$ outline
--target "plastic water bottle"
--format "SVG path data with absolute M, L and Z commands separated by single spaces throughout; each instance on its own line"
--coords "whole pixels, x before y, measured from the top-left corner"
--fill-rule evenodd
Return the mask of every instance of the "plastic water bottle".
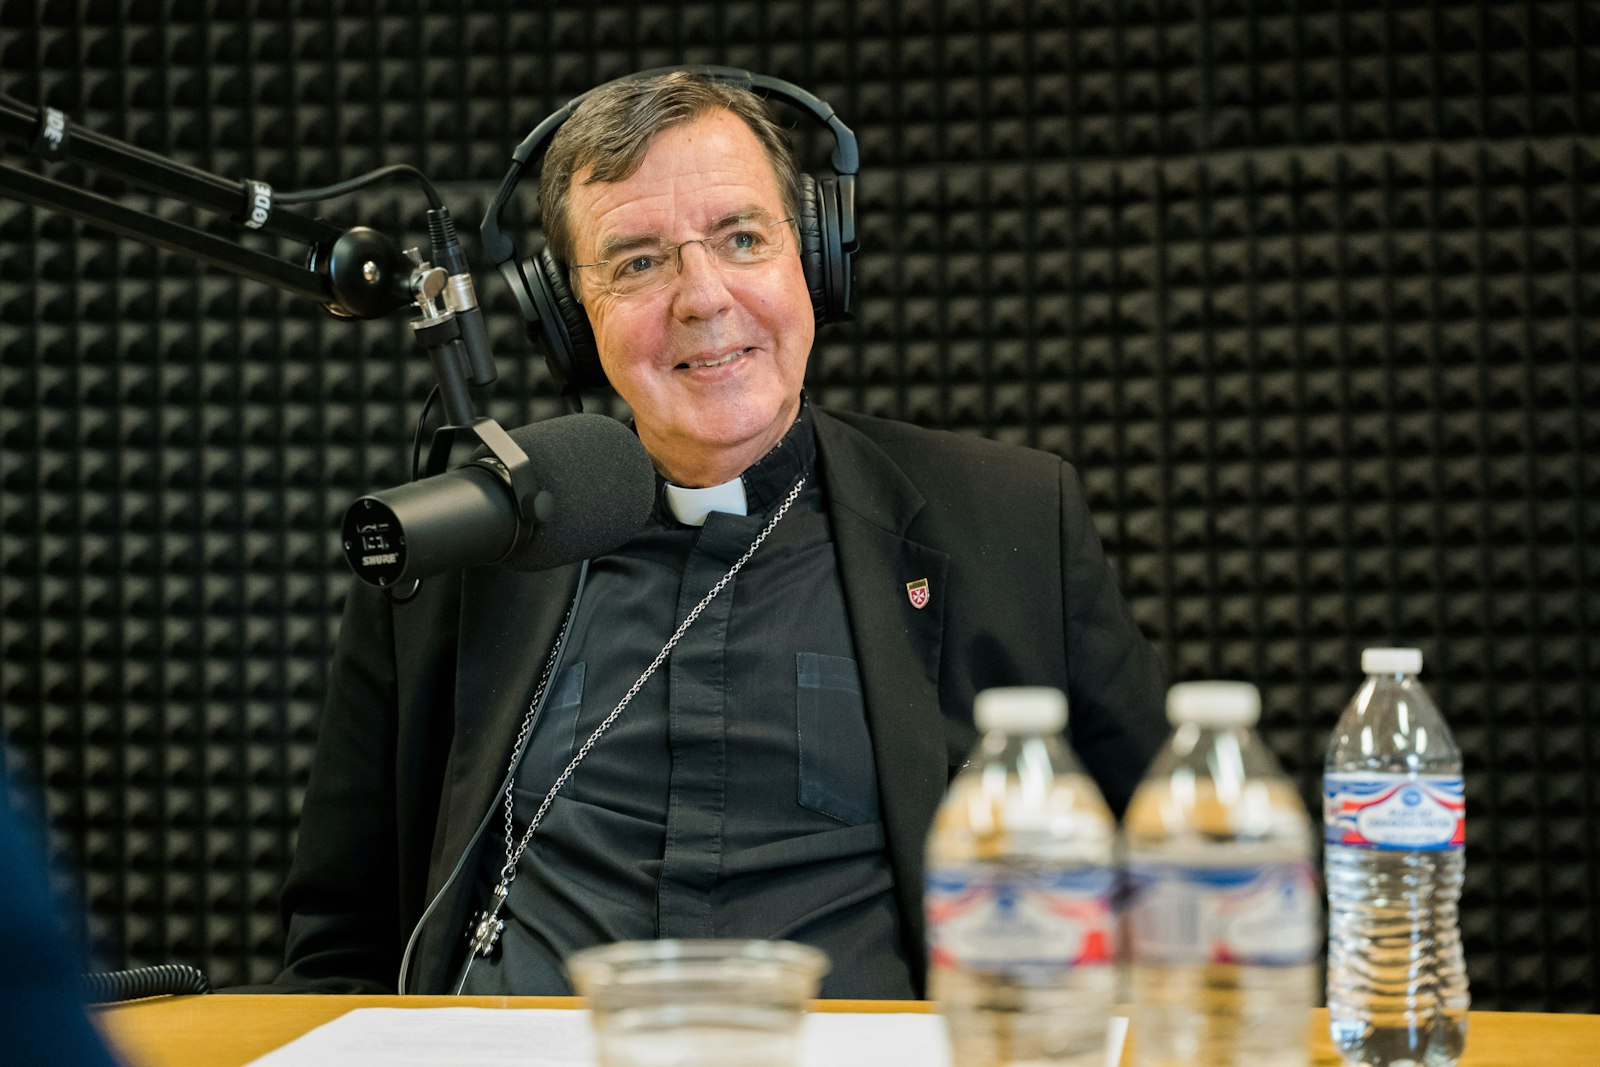
M 1361 663 L 1366 679 L 1338 721 L 1325 762 L 1324 827 L 1330 926 L 1327 994 L 1332 1041 L 1346 1062 L 1381 1067 L 1446 1067 L 1459 1061 L 1465 1042 L 1469 994 L 1457 919 L 1464 864 L 1464 789 L 1461 754 L 1435 705 L 1417 678 L 1423 662 L 1418 649 L 1365 649 Z
M 1316 1003 L 1321 930 L 1320 891 L 1315 877 L 1313 824 L 1304 802 L 1253 728 L 1260 715 L 1259 691 L 1245 682 L 1197 682 L 1176 685 L 1169 691 L 1167 709 L 1174 731 L 1136 791 L 1123 821 L 1130 894 L 1128 920 L 1134 1061 L 1143 1067 L 1295 1067 L 1308 1065 L 1310 1010 Z
M 974 719 L 984 736 L 968 764 L 953 781 L 929 836 L 925 901 L 929 946 L 930 993 L 947 1020 L 954 1067 L 1048 1064 L 1101 1067 L 1115 983 L 1113 894 L 1116 886 L 1114 821 L 1098 790 L 1061 739 L 1067 713 L 1065 695 L 1051 688 L 988 689 L 977 696 Z

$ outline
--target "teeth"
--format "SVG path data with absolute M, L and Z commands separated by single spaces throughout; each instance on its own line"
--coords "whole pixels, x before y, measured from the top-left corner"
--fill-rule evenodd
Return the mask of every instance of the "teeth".
M 744 353 L 748 349 L 739 349 L 731 352 L 719 359 L 710 361 L 691 361 L 686 365 L 691 368 L 705 368 L 719 366 L 728 363 Z

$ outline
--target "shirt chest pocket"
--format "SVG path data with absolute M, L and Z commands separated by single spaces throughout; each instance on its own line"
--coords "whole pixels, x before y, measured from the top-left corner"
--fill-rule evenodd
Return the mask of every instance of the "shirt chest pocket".
M 866 723 L 860 681 L 855 662 L 848 658 L 801 652 L 796 656 L 796 734 L 798 757 L 798 802 L 804 807 L 849 825 L 880 821 L 878 789 L 871 739 Z
M 579 737 L 580 715 L 585 684 L 586 664 L 579 662 L 565 667 L 553 677 L 537 726 L 529 743 L 529 750 L 518 773 L 517 786 L 541 799 L 565 770 L 587 736 Z M 575 777 L 562 791 L 569 797 L 576 793 Z

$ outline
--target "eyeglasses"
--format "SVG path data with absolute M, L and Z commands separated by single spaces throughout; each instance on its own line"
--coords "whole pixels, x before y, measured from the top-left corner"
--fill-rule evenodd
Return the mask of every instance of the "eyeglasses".
M 605 292 L 621 297 L 642 295 L 664 289 L 678 276 L 682 268 L 682 249 L 688 245 L 701 244 L 715 264 L 725 269 L 744 270 L 772 261 L 784 253 L 786 246 L 786 227 L 796 220 L 791 217 L 778 220 L 744 218 L 730 223 L 712 235 L 675 244 L 651 243 L 629 249 L 626 254 L 592 263 L 574 264 L 572 270 L 587 269 Z

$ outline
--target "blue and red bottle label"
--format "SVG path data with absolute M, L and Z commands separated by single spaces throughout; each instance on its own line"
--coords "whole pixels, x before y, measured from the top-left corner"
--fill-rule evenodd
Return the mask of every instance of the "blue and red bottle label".
M 1326 845 L 1393 851 L 1445 851 L 1463 848 L 1465 820 L 1464 782 L 1461 776 L 1384 773 L 1331 773 L 1324 776 L 1324 825 Z
M 1109 963 L 1115 959 L 1113 896 L 1116 884 L 1115 870 L 1107 866 L 1078 867 L 1067 871 L 998 870 L 977 865 L 948 867 L 928 873 L 925 896 L 930 965 L 936 969 L 957 968 L 1020 975 Z
M 1129 878 L 1130 901 L 1128 930 L 1134 960 L 1141 963 L 1188 964 L 1226 964 L 1265 967 L 1303 966 L 1317 960 L 1322 940 L 1320 888 L 1311 863 L 1303 860 L 1221 866 L 1146 861 L 1136 854 L 1130 857 Z

